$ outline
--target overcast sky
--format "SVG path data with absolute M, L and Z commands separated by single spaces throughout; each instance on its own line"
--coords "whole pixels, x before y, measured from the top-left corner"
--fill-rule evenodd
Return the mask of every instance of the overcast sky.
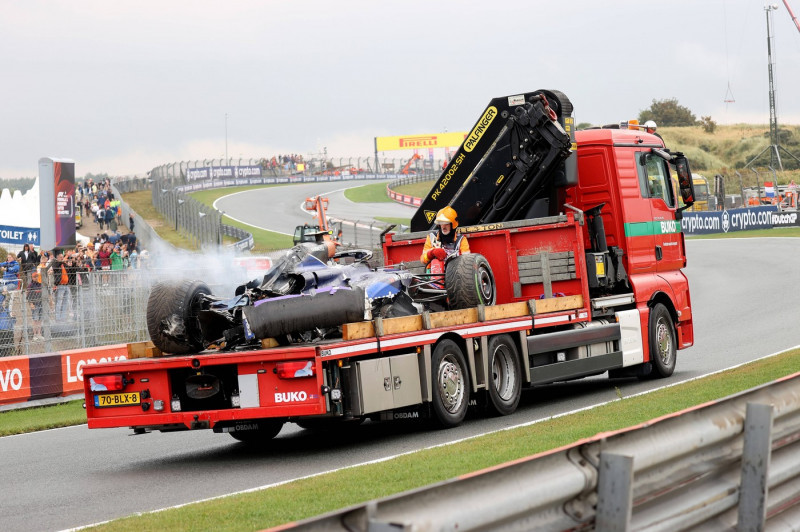
M 175 161 L 224 157 L 226 141 L 229 157 L 262 157 L 280 153 L 317 154 L 325 148 L 331 157 L 370 156 L 374 137 L 468 130 L 491 98 L 544 88 L 561 90 L 573 100 L 576 122 L 609 123 L 635 117 L 655 99 L 675 98 L 698 116 L 709 115 L 719 123 L 769 123 L 765 3 L 754 0 L 618 0 L 370 1 L 292 0 L 234 1 L 160 0 L 112 1 L 0 0 L 0 179 L 37 175 L 37 160 L 44 155 L 75 159 L 77 174 L 108 172 L 112 175 L 142 174 L 156 165 Z M 774 18 L 778 122 L 800 124 L 800 33 L 780 0 Z M 799 15 L 800 0 L 788 0 Z

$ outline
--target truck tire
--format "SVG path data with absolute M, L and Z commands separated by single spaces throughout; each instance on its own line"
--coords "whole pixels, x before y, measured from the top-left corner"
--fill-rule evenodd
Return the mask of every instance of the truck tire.
M 201 296 L 212 294 L 206 284 L 200 281 L 184 281 L 176 287 L 165 282 L 157 283 L 152 289 L 148 298 L 146 318 L 149 336 L 155 347 L 166 353 L 181 354 L 186 354 L 200 351 L 204 348 L 202 335 L 197 315 L 200 308 Z
M 671 315 L 663 304 L 658 303 L 651 309 L 649 318 L 648 331 L 650 358 L 652 369 L 650 377 L 655 378 L 664 378 L 672 375 L 676 365 L 676 335 Z
M 432 371 L 433 409 L 436 421 L 445 429 L 459 425 L 465 418 L 468 406 L 470 393 L 468 370 L 464 355 L 458 345 L 452 340 L 446 339 L 439 342 L 432 355 Z
M 518 352 L 516 345 L 509 335 L 504 334 L 491 337 L 488 342 L 488 349 L 490 378 L 488 383 L 489 395 L 489 405 L 491 410 L 498 415 L 509 415 L 515 411 L 520 401 L 522 377 Z
M 449 309 L 461 309 L 473 307 L 480 305 L 490 305 L 495 303 L 496 294 L 494 277 L 490 265 L 483 255 L 475 253 L 468 253 L 457 257 L 448 262 L 445 273 L 445 286 L 448 298 Z
M 235 440 L 248 444 L 257 445 L 267 443 L 276 437 L 284 425 L 284 421 L 279 419 L 263 419 L 253 423 L 257 428 L 246 430 L 234 431 L 229 433 Z

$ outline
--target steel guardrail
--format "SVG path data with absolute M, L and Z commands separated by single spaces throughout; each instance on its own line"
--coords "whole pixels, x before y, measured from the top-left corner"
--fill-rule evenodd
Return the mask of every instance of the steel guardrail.
M 364 503 L 278 528 L 297 531 L 376 531 L 567 530 L 579 529 L 656 531 L 705 530 L 763 530 L 765 526 L 795 531 L 800 518 L 800 373 L 709 404 L 659 418 L 635 427 L 596 436 L 565 447 L 416 490 Z

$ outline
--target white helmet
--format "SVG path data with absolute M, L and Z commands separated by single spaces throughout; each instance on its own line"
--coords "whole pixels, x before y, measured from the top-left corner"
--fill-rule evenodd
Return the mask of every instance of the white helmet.
M 656 131 L 657 127 L 657 126 L 654 120 L 649 120 L 644 123 L 645 130 L 649 130 Z

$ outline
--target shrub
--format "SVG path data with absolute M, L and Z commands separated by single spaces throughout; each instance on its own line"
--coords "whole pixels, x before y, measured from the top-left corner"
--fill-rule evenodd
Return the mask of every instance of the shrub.
M 699 120 L 700 124 L 703 128 L 706 133 L 712 133 L 716 130 L 717 124 L 714 120 L 712 120 L 711 116 L 704 116 Z

